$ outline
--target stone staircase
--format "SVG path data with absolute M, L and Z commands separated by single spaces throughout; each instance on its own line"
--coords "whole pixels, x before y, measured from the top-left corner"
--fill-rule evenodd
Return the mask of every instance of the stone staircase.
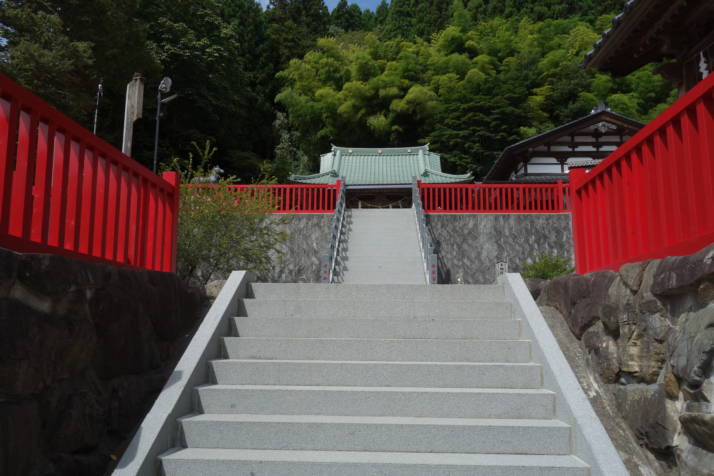
M 426 284 L 425 272 L 420 250 L 415 211 L 411 209 L 350 209 L 351 225 L 343 258 L 342 282 L 346 283 L 375 284 L 379 283 L 396 284 Z
M 517 320 L 501 285 L 484 286 L 251 284 L 250 298 L 242 300 L 233 323 L 233 335 L 224 337 L 224 359 L 210 361 L 213 383 L 196 388 L 195 413 L 179 419 L 184 448 L 174 448 L 159 457 L 165 476 L 214 475 L 423 475 L 590 475 L 590 467 L 572 453 L 573 428 L 556 418 L 556 394 L 543 386 L 543 368 L 532 360 L 532 342 L 524 338 L 521 321 Z

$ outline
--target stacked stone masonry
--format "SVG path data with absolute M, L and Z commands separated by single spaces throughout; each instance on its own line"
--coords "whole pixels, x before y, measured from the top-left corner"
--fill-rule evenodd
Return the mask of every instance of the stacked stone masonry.
M 7 476 L 61 475 L 94 476 L 102 474 L 121 453 L 125 444 L 160 391 L 200 316 L 201 301 L 198 295 L 188 290 L 174 274 L 114 267 L 48 255 L 18 254 L 0 248 L 0 474 Z
M 714 244 L 693 255 L 668 258 L 624 265 L 618 272 L 604 271 L 583 275 L 568 275 L 546 282 L 532 281 L 528 284 L 545 314 L 556 315 L 567 324 L 571 334 L 577 339 L 595 379 L 595 390 L 614 403 L 640 445 L 646 448 L 656 460 L 654 468 L 658 474 L 697 475 L 712 474 L 714 466 L 714 311 Z

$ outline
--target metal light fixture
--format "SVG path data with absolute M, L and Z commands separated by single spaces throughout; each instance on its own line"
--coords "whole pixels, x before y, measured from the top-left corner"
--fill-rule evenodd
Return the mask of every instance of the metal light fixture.
M 100 81 L 97 87 L 95 109 L 93 125 L 93 132 L 96 136 L 97 129 L 98 117 L 100 101 L 103 96 L 104 91 L 103 90 L 103 80 Z
M 155 174 L 157 170 L 158 142 L 159 136 L 161 112 L 161 105 L 170 102 L 178 96 L 177 94 L 163 98 L 163 95 L 170 92 L 172 85 L 172 81 L 170 77 L 164 77 L 159 84 L 157 96 L 157 110 L 156 119 L 155 138 L 153 162 L 153 170 Z

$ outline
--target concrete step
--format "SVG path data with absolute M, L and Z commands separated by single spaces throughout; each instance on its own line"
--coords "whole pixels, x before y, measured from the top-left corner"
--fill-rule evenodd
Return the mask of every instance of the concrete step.
M 362 263 L 352 260 L 342 273 L 342 282 L 348 284 L 370 284 L 379 283 L 390 284 L 394 283 L 405 284 L 422 284 L 426 282 L 423 267 L 419 266 L 412 266 L 408 269 L 398 268 L 382 267 L 376 266 L 370 262 Z
M 354 338 L 394 338 L 409 339 L 413 338 L 452 339 L 518 339 L 520 335 L 520 321 L 513 319 L 462 319 L 458 320 L 446 319 L 346 319 L 312 318 L 274 318 L 236 317 L 233 321 L 238 336 L 247 337 Z
M 354 261 L 358 258 L 363 259 L 369 258 L 375 262 L 380 263 L 384 266 L 392 266 L 400 264 L 415 263 L 422 265 L 422 261 L 420 249 L 417 244 L 402 243 L 402 245 L 393 247 L 383 246 L 377 248 L 373 245 L 357 244 L 353 246 L 351 242 L 350 245 L 340 252 L 344 254 L 342 260 L 347 263 Z
M 238 476 L 277 475 L 304 476 L 354 476 L 377 475 L 404 476 L 451 476 L 455 475 L 490 476 L 589 476 L 589 467 L 580 459 L 572 456 L 503 454 L 415 453 L 370 452 L 219 449 L 191 448 L 171 451 L 161 456 L 165 476 L 224 476 L 228 474 Z
M 377 215 L 381 216 L 393 214 L 393 215 L 404 214 L 415 214 L 413 207 L 411 208 L 378 208 L 380 209 L 372 208 L 350 208 L 349 212 L 356 216 L 357 215 Z
M 369 269 L 373 271 L 387 270 L 412 272 L 415 268 L 423 274 L 424 265 L 418 250 L 409 256 L 403 256 L 395 255 L 388 250 L 383 250 L 376 253 L 354 254 L 350 252 L 347 257 L 343 262 L 347 270 L 351 270 L 356 265 L 369 265 Z
M 367 417 L 296 415 L 205 414 L 180 418 L 187 447 L 206 448 L 278 449 L 291 450 L 426 452 L 521 454 L 570 454 L 570 427 L 562 422 L 554 420 L 465 419 L 397 417 Z
M 349 249 L 356 245 L 368 246 L 373 250 L 377 250 L 384 247 L 397 248 L 404 245 L 406 240 L 410 246 L 419 246 L 417 233 L 402 231 L 388 233 L 383 231 L 379 233 L 378 240 L 373 234 L 361 233 L 352 233 L 349 237 Z
M 235 359 L 327 360 L 364 361 L 368 360 L 426 362 L 481 362 L 522 363 L 531 362 L 530 341 L 523 340 L 401 339 L 342 339 L 225 337 L 224 342 L 228 358 Z
M 315 318 L 319 317 L 342 318 L 424 318 L 477 319 L 512 318 L 511 303 L 485 301 L 475 302 L 469 301 L 425 302 L 365 299 L 359 300 L 314 300 L 310 299 L 296 300 L 273 300 L 243 299 L 239 308 L 240 314 L 252 317 L 280 318 L 287 317 L 304 317 Z
M 343 300 L 393 300 L 402 301 L 407 300 L 423 302 L 428 301 L 492 301 L 505 302 L 505 296 L 503 286 L 499 285 L 394 285 L 388 286 L 364 284 L 337 284 L 297 283 L 293 284 L 271 283 L 251 283 L 250 288 L 252 297 L 263 300 L 270 299 L 320 299 Z
M 533 363 L 455 363 L 360 361 L 281 360 L 224 359 L 211 361 L 211 367 L 217 383 L 228 385 L 251 384 L 280 385 L 304 385 L 398 387 L 495 388 L 540 388 L 542 384 L 541 365 Z
M 381 416 L 459 418 L 547 419 L 554 416 L 555 397 L 552 392 L 541 389 L 473 389 L 380 387 L 296 386 L 252 385 L 208 385 L 197 388 L 202 412 L 209 414 L 268 414 L 313 415 Z
M 411 232 L 412 229 L 416 230 L 416 220 L 414 216 L 394 216 L 390 217 L 353 217 L 351 223 L 348 224 L 352 227 L 350 237 L 354 234 L 369 234 L 380 236 L 388 233 Z

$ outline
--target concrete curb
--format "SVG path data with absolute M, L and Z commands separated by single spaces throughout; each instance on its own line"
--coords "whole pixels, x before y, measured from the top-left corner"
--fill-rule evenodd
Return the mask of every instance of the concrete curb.
M 514 317 L 522 319 L 524 336 L 532 338 L 533 342 L 532 350 L 534 361 L 543 364 L 544 387 L 556 392 L 556 417 L 574 427 L 571 433 L 573 453 L 591 466 L 592 476 L 625 476 L 629 474 L 615 448 L 568 363 L 557 342 L 526 286 L 520 274 L 510 273 L 499 277 L 499 282 L 505 285 L 506 294 L 513 298 Z
M 193 400 L 194 388 L 209 381 L 209 361 L 221 356 L 221 338 L 229 334 L 230 318 L 237 314 L 238 300 L 246 295 L 248 283 L 254 278 L 251 273 L 243 271 L 233 271 L 200 325 L 173 372 L 124 453 L 113 473 L 114 476 L 154 476 L 160 473 L 160 463 L 158 455 L 180 444 L 178 418 L 194 412 Z

